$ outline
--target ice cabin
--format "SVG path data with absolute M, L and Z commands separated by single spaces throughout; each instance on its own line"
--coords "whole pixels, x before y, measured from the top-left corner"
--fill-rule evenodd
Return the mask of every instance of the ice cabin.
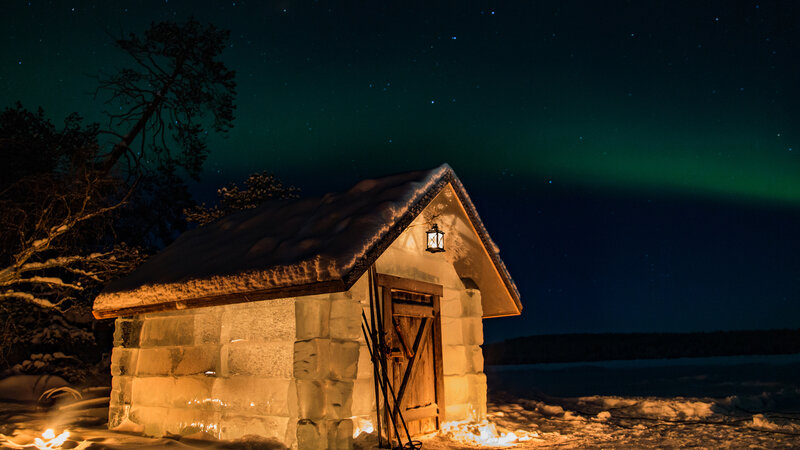
M 94 302 L 95 318 L 116 318 L 111 368 L 113 378 L 108 427 L 157 437 L 169 434 L 228 440 L 257 435 L 273 439 L 291 448 L 349 448 L 357 432 L 371 429 L 380 415 L 402 414 L 412 435 L 436 432 L 444 422 L 483 419 L 486 413 L 486 377 L 483 371 L 483 319 L 521 314 L 519 294 L 466 191 L 450 167 L 445 164 L 435 169 L 364 180 L 347 191 L 314 198 L 275 201 L 221 219 L 188 232 L 128 276 L 109 285 Z M 365 316 L 368 330 L 381 334 L 386 343 L 376 357 L 399 401 L 396 409 L 390 397 L 388 410 L 382 390 L 375 391 L 373 362 L 362 327 Z M 429 252 L 426 232 L 434 225 L 444 233 L 444 251 Z M 380 316 L 374 328 L 370 326 L 371 318 Z

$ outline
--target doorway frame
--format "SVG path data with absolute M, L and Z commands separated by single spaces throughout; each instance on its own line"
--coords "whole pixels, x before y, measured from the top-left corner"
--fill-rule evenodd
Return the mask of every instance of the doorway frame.
M 443 293 L 443 286 L 438 284 L 386 274 L 377 273 L 377 286 L 381 288 L 381 302 L 383 317 L 384 330 L 383 330 L 385 342 L 389 342 L 394 330 L 392 317 L 397 305 L 402 308 L 403 304 L 395 304 L 392 300 L 392 290 L 428 295 L 432 296 L 432 304 L 429 312 L 425 311 L 425 317 L 432 317 L 433 360 L 435 403 L 437 410 L 435 415 L 436 419 L 436 432 L 440 432 L 445 419 L 446 411 L 443 369 L 443 353 L 440 304 Z M 388 368 L 393 366 L 392 356 L 386 348 L 387 352 L 385 356 Z M 385 423 L 389 423 L 389 408 L 384 408 Z M 407 417 L 406 421 L 417 420 L 427 417 L 435 417 L 429 414 L 419 418 Z M 417 310 L 428 307 L 423 305 L 412 305 Z M 403 401 L 402 397 L 398 406 L 402 407 Z M 391 405 L 393 415 L 396 405 Z M 393 388 L 399 389 L 400 385 Z

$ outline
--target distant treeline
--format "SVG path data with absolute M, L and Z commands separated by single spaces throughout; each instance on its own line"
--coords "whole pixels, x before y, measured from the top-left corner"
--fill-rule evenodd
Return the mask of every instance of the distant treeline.
M 640 333 L 539 335 L 512 339 L 484 346 L 485 364 L 523 364 L 590 361 L 722 356 L 784 354 L 800 353 L 800 329 L 784 330 L 698 332 L 694 333 Z

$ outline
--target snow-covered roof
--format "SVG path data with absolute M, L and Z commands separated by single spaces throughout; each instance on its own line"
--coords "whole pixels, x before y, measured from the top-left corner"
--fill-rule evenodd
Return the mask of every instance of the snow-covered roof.
M 320 198 L 307 198 L 269 202 L 257 208 L 233 214 L 183 234 L 172 244 L 143 264 L 128 276 L 111 283 L 95 300 L 93 311 L 96 318 L 118 317 L 149 312 L 269 299 L 347 290 L 441 191 L 450 185 L 476 235 L 475 242 L 480 242 L 494 269 L 493 284 L 500 287 L 494 301 L 496 308 L 484 306 L 484 317 L 519 314 L 521 309 L 518 291 L 465 190 L 449 165 L 445 164 L 432 170 L 411 172 L 361 181 L 346 192 L 327 194 Z

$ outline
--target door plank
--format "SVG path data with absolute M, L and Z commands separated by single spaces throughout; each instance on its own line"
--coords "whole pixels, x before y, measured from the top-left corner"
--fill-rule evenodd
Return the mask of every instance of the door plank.
M 430 417 L 434 417 L 438 415 L 438 405 L 434 403 L 429 405 L 415 408 L 409 409 L 404 412 L 404 417 L 408 422 L 422 419 Z
M 409 381 L 415 373 L 416 369 L 419 365 L 415 364 L 418 354 L 419 356 L 421 344 L 431 328 L 430 326 L 431 322 L 428 318 L 423 318 L 415 339 L 413 347 L 413 357 L 409 359 L 397 396 L 399 406 L 403 404 L 402 400 Z
M 433 317 L 435 314 L 435 309 L 431 306 L 397 303 L 393 303 L 392 308 L 392 313 L 397 316 L 416 317 Z
M 443 294 L 443 286 L 440 285 L 412 279 L 399 277 L 391 275 L 378 273 L 377 276 L 378 280 L 378 284 L 389 287 L 389 289 L 397 289 L 427 294 L 442 296 Z
M 416 349 L 412 348 L 407 344 L 406 339 L 402 330 L 395 317 L 392 317 L 392 322 L 402 348 L 404 353 L 409 360 L 412 360 L 416 352 Z

